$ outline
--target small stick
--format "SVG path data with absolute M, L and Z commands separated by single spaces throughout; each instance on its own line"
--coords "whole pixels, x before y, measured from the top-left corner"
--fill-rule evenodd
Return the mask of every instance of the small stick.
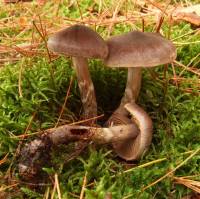
M 200 76 L 200 71 L 199 73 L 197 69 L 197 71 L 193 70 L 189 67 L 188 67 L 181 63 L 177 61 L 174 61 L 175 64 L 184 68 L 184 69 L 197 75 Z
M 155 32 L 159 33 L 164 20 L 164 16 L 161 16 L 157 27 Z
M 79 199 L 83 199 L 84 197 L 84 193 L 87 182 L 87 171 L 86 171 L 83 179 L 83 183 L 80 195 Z
M 48 54 L 49 62 L 51 62 L 51 57 L 47 44 L 47 42 L 44 35 L 41 33 L 34 20 L 33 23 L 33 24 L 39 34 L 44 42 L 47 53 Z
M 145 22 L 143 17 L 142 19 L 142 32 L 144 32 L 145 26 Z
M 2 186 L 0 188 L 0 192 L 2 192 L 6 190 L 12 188 L 10 187 L 15 187 L 19 185 L 19 183 L 15 183 L 15 184 L 7 186 L 6 187 Z
M 59 0 L 59 2 L 57 4 L 56 12 L 55 16 L 57 17 L 59 13 L 59 10 L 61 3 L 62 0 Z
M 56 182 L 54 182 L 53 191 L 52 189 L 51 199 L 54 199 L 54 197 L 56 189 Z
M 172 65 L 172 69 L 174 77 L 174 79 L 177 89 L 178 87 L 178 85 L 176 72 L 174 66 L 173 62 L 171 65 Z
M 7 160 L 8 154 L 10 153 L 7 153 L 4 157 L 4 158 L 0 160 L 0 165 L 6 162 Z
M 59 185 L 58 174 L 56 172 L 55 177 L 55 183 L 58 195 L 58 198 L 61 199 L 62 199 L 61 196 L 60 188 Z
M 112 21 L 114 22 L 110 23 L 110 24 L 108 28 L 108 35 L 109 37 L 112 31 L 113 24 L 115 23 L 115 19 L 118 13 L 118 11 L 119 11 L 121 6 L 123 5 L 124 1 L 125 0 L 120 0 L 117 4 L 113 13 L 112 12 L 113 16 L 112 14 Z
M 200 148 L 199 148 L 196 150 L 188 157 L 173 169 L 169 172 L 167 173 L 163 176 L 150 184 L 142 189 L 142 191 L 144 191 L 149 188 L 153 186 L 164 179 L 165 178 L 172 174 L 173 173 L 187 162 L 193 157 L 200 152 Z
M 37 132 L 36 132 L 28 134 L 25 134 L 17 135 L 10 138 L 14 139 L 18 139 L 16 138 L 20 139 L 24 139 L 26 137 L 33 136 L 34 135 L 41 134 L 41 131 Z M 101 118 L 105 115 L 103 114 L 101 115 L 100 115 L 96 117 L 91 118 L 79 121 L 68 124 L 69 125 L 75 125 L 87 122 L 95 119 L 95 120 L 99 118 Z M 53 127 L 56 128 L 58 127 Z
M 194 62 L 194 60 L 200 57 L 200 53 L 198 54 L 194 57 L 192 58 L 190 62 L 186 65 L 186 68 L 184 68 L 179 74 L 179 77 L 181 77 L 185 70 Z
M 50 190 L 48 186 L 45 192 L 44 199 L 48 199 L 49 197 Z
M 90 118 L 82 120 L 68 124 L 71 125 L 75 125 L 89 122 L 89 121 L 98 119 L 103 117 L 104 115 L 105 114 L 101 114 L 101 115 Z
M 167 15 L 166 9 L 161 8 L 160 4 L 159 6 L 158 3 L 154 2 L 150 0 L 145 0 L 148 2 L 153 5 L 153 6 L 157 8 L 166 15 Z
M 184 34 L 179 36 L 172 39 L 170 40 L 173 41 L 174 41 L 181 38 L 189 35 L 194 33 L 198 31 L 200 29 L 195 29 L 197 30 L 193 30 Z
M 71 77 L 68 89 L 67 90 L 66 96 L 61 110 L 56 124 L 55 127 L 55 129 L 58 125 L 64 111 L 64 109 L 66 105 L 70 92 L 73 80 L 73 77 Z
M 18 81 L 18 85 L 19 97 L 22 98 L 23 97 L 22 92 L 22 85 L 21 87 L 22 81 L 22 76 L 23 64 L 24 62 L 23 59 L 20 65 L 19 76 Z
M 76 0 L 76 2 L 80 15 L 82 21 L 83 21 L 83 17 L 82 12 L 80 8 L 80 6 L 78 0 Z

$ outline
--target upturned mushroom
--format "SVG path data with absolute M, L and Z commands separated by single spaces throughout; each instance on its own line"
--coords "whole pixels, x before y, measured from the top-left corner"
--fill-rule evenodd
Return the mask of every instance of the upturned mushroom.
M 132 124 L 125 116 L 123 122 L 130 124 L 121 125 L 105 128 L 70 125 L 64 125 L 56 128 L 48 129 L 44 131 L 42 136 L 26 144 L 22 149 L 20 153 L 19 164 L 19 174 L 25 181 L 36 180 L 41 173 L 41 169 L 47 161 L 49 162 L 51 148 L 59 146 L 61 144 L 69 144 L 67 143 L 83 140 L 93 141 L 94 143 L 101 144 L 112 143 L 114 149 L 117 154 L 121 157 L 126 160 L 136 160 L 140 158 L 148 148 L 151 142 L 152 136 L 152 122 L 150 118 L 146 112 L 140 107 L 134 103 L 130 103 L 125 105 L 125 107 L 130 114 L 132 118 Z
M 120 105 L 113 115 L 110 118 L 108 122 L 111 123 L 115 121 L 115 116 L 117 112 L 119 115 L 123 115 L 127 116 L 128 112 L 124 108 L 125 103 L 131 103 L 135 102 L 139 94 L 140 89 L 141 85 L 141 71 L 143 67 L 151 67 L 172 62 L 176 57 L 176 51 L 175 47 L 172 42 L 164 38 L 158 33 L 151 33 L 135 31 L 131 32 L 118 36 L 114 36 L 107 40 L 108 50 L 109 48 L 109 53 L 107 57 L 104 61 L 107 66 L 112 67 L 124 67 L 128 68 L 128 74 L 125 92 Z
M 81 98 L 83 104 L 84 114 L 84 118 L 91 118 L 97 116 L 97 106 L 94 88 L 88 69 L 88 65 L 87 58 L 97 58 L 102 59 L 106 58 L 108 52 L 108 48 L 105 42 L 96 32 L 89 28 L 83 25 L 74 25 L 64 29 L 58 32 L 48 39 L 48 48 L 52 51 L 60 54 L 64 54 L 66 56 L 71 56 L 73 61 L 74 69 L 75 69 L 78 81 L 78 85 L 80 90 Z
M 136 124 L 139 130 L 137 137 L 124 139 L 118 142 L 113 142 L 113 147 L 116 153 L 122 158 L 126 160 L 138 160 L 148 149 L 151 143 L 152 138 L 153 126 L 151 118 L 149 116 L 141 107 L 134 103 L 126 103 L 125 108 L 131 115 L 133 123 Z
M 22 149 L 20 153 L 19 164 L 18 164 L 20 176 L 26 181 L 37 181 L 38 176 L 40 176 L 42 167 L 49 162 L 51 148 L 59 146 L 61 144 L 69 144 L 67 143 L 83 140 L 93 141 L 95 143 L 100 144 L 113 143 L 117 143 L 120 141 L 129 139 L 134 140 L 138 134 L 138 128 L 133 124 L 126 125 L 122 125 L 106 128 L 98 128 L 94 127 L 80 126 L 64 125 L 56 128 L 45 130 L 43 134 L 40 138 L 37 138 L 29 143 L 26 144 Z

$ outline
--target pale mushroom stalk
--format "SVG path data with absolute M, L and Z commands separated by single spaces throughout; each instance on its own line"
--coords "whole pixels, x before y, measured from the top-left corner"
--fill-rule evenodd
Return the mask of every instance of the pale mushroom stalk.
M 89 118 L 96 117 L 97 115 L 97 106 L 95 93 L 93 83 L 91 79 L 90 74 L 88 68 L 88 63 L 86 58 L 80 57 L 74 57 L 72 58 L 73 62 L 73 65 L 76 72 L 81 98 L 83 104 L 84 114 L 84 118 Z
M 48 133 L 47 135 L 50 139 L 52 143 L 56 146 L 60 144 L 66 144 L 70 142 L 78 141 L 83 140 L 90 140 L 97 144 L 106 144 L 115 142 L 128 139 L 135 138 L 138 134 L 139 132 L 137 127 L 133 124 L 126 124 L 128 125 L 123 125 L 115 126 L 107 128 L 100 128 L 94 127 L 80 126 L 64 125 L 59 127 L 55 129 L 51 129 L 46 131 Z
M 124 109 L 124 105 L 128 103 L 132 103 L 136 101 L 138 97 L 140 90 L 141 86 L 142 72 L 142 68 L 138 67 L 134 67 L 136 68 L 128 68 L 127 81 L 124 95 L 121 101 L 120 105 L 115 112 L 119 113 L 125 116 L 129 115 L 128 114 L 128 112 Z

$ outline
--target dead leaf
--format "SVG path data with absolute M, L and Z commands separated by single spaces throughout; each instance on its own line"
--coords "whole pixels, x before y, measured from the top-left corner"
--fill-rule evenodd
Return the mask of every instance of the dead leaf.
M 198 5 L 195 5 L 187 7 L 179 7 L 174 10 L 172 14 L 172 17 L 174 21 L 185 21 L 194 25 L 198 27 L 200 27 L 200 4 L 196 4 Z

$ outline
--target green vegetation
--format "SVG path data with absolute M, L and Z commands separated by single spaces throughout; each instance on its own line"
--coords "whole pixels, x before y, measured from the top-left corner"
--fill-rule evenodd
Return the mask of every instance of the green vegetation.
M 149 151 L 139 162 L 128 163 L 117 158 L 109 146 L 89 146 L 76 158 L 70 161 L 66 161 L 74 151 L 65 146 L 60 146 L 53 154 L 53 168 L 43 168 L 50 175 L 53 180 L 39 190 L 31 190 L 22 182 L 18 180 L 16 150 L 21 142 L 19 137 L 15 137 L 26 133 L 32 133 L 55 126 L 69 86 L 70 78 L 75 76 L 70 59 L 60 56 L 50 63 L 46 51 L 44 42 L 30 21 L 34 19 L 41 31 L 39 16 L 45 29 L 49 34 L 65 25 L 70 25 L 71 21 L 67 18 L 81 20 L 80 14 L 81 10 L 83 20 L 87 21 L 88 17 L 92 15 L 94 21 L 99 19 L 96 15 L 108 9 L 112 13 L 117 5 L 105 0 L 102 6 L 94 1 L 84 0 L 79 3 L 79 11 L 75 2 L 68 8 L 68 1 L 59 4 L 49 0 L 44 6 L 38 6 L 36 2 L 23 4 L 0 5 L 0 21 L 4 26 L 0 24 L 0 40 L 2 47 L 9 46 L 13 51 L 6 50 L 0 56 L 1 67 L 0 72 L 0 160 L 8 153 L 5 163 L 0 164 L 0 198 L 45 198 L 45 194 L 50 196 L 53 191 L 55 173 L 58 174 L 60 190 L 62 198 L 79 198 L 84 178 L 86 174 L 87 182 L 85 192 L 85 199 L 103 199 L 107 192 L 111 192 L 114 199 L 131 198 L 180 198 L 192 191 L 185 186 L 176 184 L 176 177 L 191 176 L 192 180 L 200 180 L 200 158 L 199 154 L 200 144 L 200 103 L 198 71 L 199 56 L 187 67 L 174 65 L 175 75 L 171 66 L 167 68 L 165 66 L 143 71 L 143 77 L 142 88 L 138 102 L 149 114 L 153 120 L 154 126 L 153 142 Z M 105 114 L 99 121 L 105 121 L 119 103 L 124 90 L 126 78 L 126 71 L 122 69 L 116 69 L 106 68 L 100 60 L 90 60 L 90 69 L 96 91 L 99 115 Z M 186 66 L 200 52 L 199 33 L 191 28 L 189 24 L 182 22 L 172 26 L 170 37 L 177 46 L 177 61 Z M 62 118 L 62 123 L 71 123 L 81 119 L 81 105 L 76 78 L 74 78 L 70 94 Z M 141 20 L 136 23 L 128 22 L 113 24 L 111 35 L 119 34 L 134 29 L 141 29 Z M 16 44 L 30 43 L 32 36 L 34 41 L 41 44 L 35 52 L 20 53 L 13 50 Z M 108 38 L 109 26 L 101 24 L 95 28 L 104 38 Z M 180 166 L 176 171 L 156 184 L 144 189 L 147 186 L 179 165 Z M 169 28 L 168 20 L 165 20 L 161 30 L 167 35 Z M 155 24 L 151 18 L 149 24 L 145 27 L 145 31 L 152 31 Z M 139 9 L 136 5 L 129 8 L 131 13 Z M 21 29 L 19 21 L 20 18 L 24 20 L 25 26 Z M 32 135 L 22 141 L 24 143 L 36 136 Z M 191 158 L 184 164 L 180 165 L 190 154 Z M 122 16 L 126 7 L 122 6 L 120 11 Z M 58 198 L 57 190 L 53 198 Z M 6 62 L 1 62 L 5 58 L 10 60 Z M 12 62 L 13 58 L 19 58 L 17 61 Z M 192 32 L 192 33 L 182 37 L 179 36 Z M 10 188 L 6 186 L 18 184 Z M 12 180 L 9 179 L 8 175 L 12 175 Z M 122 172 L 131 168 L 127 173 Z M 94 23 L 90 26 L 94 29 Z M 18 88 L 21 88 L 21 96 Z M 21 83 L 19 80 L 21 72 Z

